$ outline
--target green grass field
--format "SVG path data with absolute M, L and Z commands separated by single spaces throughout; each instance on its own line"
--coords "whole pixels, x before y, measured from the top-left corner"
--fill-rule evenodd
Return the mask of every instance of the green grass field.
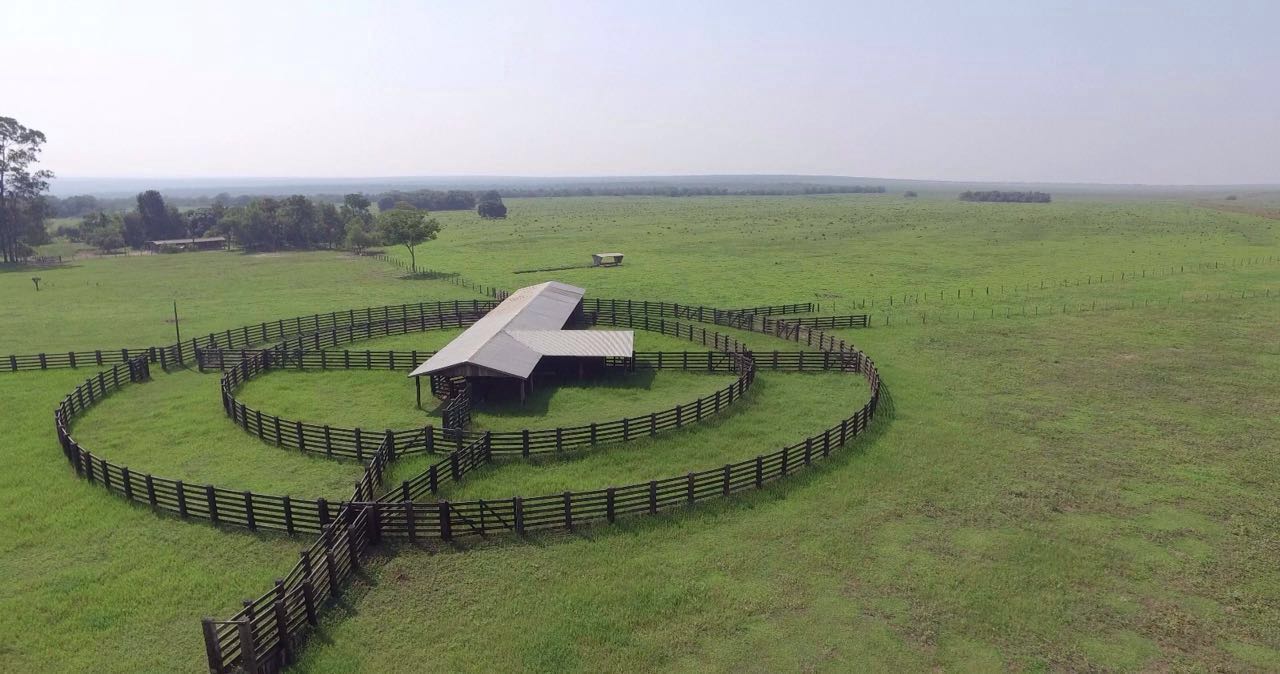
M 875 357 L 891 395 L 871 431 L 833 461 L 751 496 L 679 513 L 567 533 L 385 551 L 308 642 L 298 671 L 945 670 L 1274 670 L 1280 667 L 1280 510 L 1274 452 L 1280 429 L 1280 254 L 1271 219 L 1174 202 L 1068 201 L 1051 204 L 974 204 L 883 195 L 791 198 L 618 198 L 511 200 L 508 220 L 480 222 L 468 213 L 441 213 L 446 229 L 419 252 L 420 264 L 509 288 L 554 278 L 587 287 L 590 294 L 733 306 L 820 300 L 824 313 L 851 313 L 865 302 L 875 328 L 837 332 Z M 6 435 L 0 508 L 17 529 L 0 544 L 0 671 L 198 671 L 204 667 L 198 618 L 229 613 L 286 571 L 308 540 L 256 535 L 154 516 L 74 477 L 57 448 L 49 411 L 89 370 L 0 375 Z M 0 353 L 146 344 L 170 340 L 172 300 L 178 298 L 185 334 L 352 306 L 475 296 L 443 281 L 408 281 L 383 262 L 323 252 L 274 255 L 215 253 L 88 260 L 45 273 L 37 295 L 25 273 L 0 273 L 0 292 L 11 304 Z M 748 397 L 714 420 L 640 442 L 524 464 L 507 462 L 471 474 L 444 497 L 485 498 L 599 487 L 678 474 L 756 456 L 830 424 L 866 401 L 866 383 L 856 375 L 761 373 Z M 216 375 L 177 371 L 119 392 L 75 422 L 82 443 L 135 469 L 239 488 L 315 496 L 342 495 L 359 466 L 299 456 L 250 438 L 221 415 Z M 394 372 L 274 372 L 245 386 L 243 401 L 288 417 L 379 426 L 434 418 L 413 408 L 411 385 Z M 616 414 L 675 405 L 724 385 L 725 377 L 662 372 L 642 387 L 570 387 L 546 393 L 544 425 L 577 422 L 590 402 Z M 456 330 L 356 342 L 351 348 L 434 350 Z M 625 252 L 623 267 L 512 275 L 518 269 L 580 263 L 598 249 Z M 637 348 L 678 349 L 688 343 L 640 332 Z M 800 348 L 764 336 L 727 331 L 759 349 Z M 480 427 L 521 426 L 529 419 L 476 415 Z M 390 478 L 407 479 L 425 463 L 407 460 Z

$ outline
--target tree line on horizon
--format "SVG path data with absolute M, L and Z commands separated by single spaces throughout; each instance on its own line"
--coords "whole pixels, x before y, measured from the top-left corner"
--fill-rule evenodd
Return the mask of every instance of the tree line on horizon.
M 0 262 L 24 262 L 35 254 L 35 247 L 52 241 L 45 222 L 51 218 L 80 218 L 79 224 L 58 226 L 55 234 L 108 251 L 145 246 L 148 241 L 225 236 L 247 250 L 268 250 L 348 247 L 359 251 L 381 244 L 406 244 L 413 258 L 412 242 L 434 238 L 440 227 L 428 212 L 475 209 L 481 219 L 505 218 L 508 211 L 498 190 L 391 190 L 370 196 L 364 194 L 267 196 L 219 194 L 166 200 L 158 190 L 146 190 L 131 198 L 84 195 L 57 197 L 46 193 L 53 172 L 36 168 L 46 135 L 9 117 L 0 117 Z M 758 187 L 688 186 L 619 183 L 584 186 L 514 188 L 506 191 L 508 197 L 783 195 L 806 194 L 885 193 L 884 186 L 781 183 Z
M 395 202 L 375 213 L 367 196 L 356 193 L 346 195 L 341 205 L 316 201 L 304 195 L 295 195 L 284 198 L 256 197 L 241 205 L 214 204 L 210 206 L 184 211 L 171 204 L 156 189 L 137 194 L 134 208 L 125 212 L 94 211 L 84 215 L 78 225 L 60 226 L 54 234 L 89 244 L 103 251 L 144 247 L 149 241 L 225 236 L 247 251 L 268 251 L 289 249 L 350 248 L 360 252 L 373 246 L 404 243 L 405 238 L 420 238 L 403 234 L 420 227 L 431 232 L 420 240 L 432 239 L 440 224 L 427 212 L 406 201 Z
M 45 220 L 53 217 L 80 218 L 78 225 L 60 225 L 54 233 L 109 253 L 127 247 L 138 249 L 153 241 L 224 236 L 249 251 L 349 247 L 359 252 L 376 245 L 405 245 L 416 273 L 416 245 L 435 238 L 441 227 L 426 207 L 440 207 L 444 210 L 475 208 L 481 218 L 506 217 L 506 208 L 497 190 L 477 194 L 461 191 L 440 192 L 428 190 L 380 195 L 376 214 L 370 197 L 357 193 L 345 194 L 340 203 L 298 195 L 280 198 L 263 196 L 234 199 L 223 193 L 212 198 L 206 205 L 185 209 L 167 201 L 158 190 L 145 190 L 129 201 L 82 195 L 60 198 L 45 194 L 53 172 L 36 168 L 46 135 L 9 117 L 0 117 L 0 263 L 20 263 L 33 257 L 36 247 L 51 241 Z
M 506 188 L 500 191 L 508 198 L 618 196 L 658 196 L 679 197 L 702 196 L 770 196 L 844 194 L 881 194 L 887 192 L 884 186 L 860 185 L 829 185 L 780 183 L 776 185 L 754 188 L 734 188 L 718 186 L 702 186 L 688 187 L 653 185 L 624 185 L 521 188 Z M 471 210 L 488 201 L 502 203 L 497 190 L 391 190 L 370 195 L 370 200 L 384 210 L 399 202 L 409 203 L 420 209 L 435 211 Z M 61 197 L 45 195 L 47 217 L 66 218 L 83 216 L 94 211 L 121 212 L 129 210 L 135 203 L 135 197 L 100 197 L 86 194 Z M 225 191 L 214 195 L 169 197 L 167 201 L 181 209 L 188 209 L 215 206 L 244 206 L 256 199 L 268 196 L 283 199 L 283 195 L 249 194 L 233 196 Z M 314 194 L 309 197 L 315 201 L 342 204 L 345 194 Z
M 980 202 L 1041 203 L 1051 203 L 1051 194 L 1037 191 L 1011 191 L 990 190 L 986 191 L 963 191 L 958 198 L 963 201 Z

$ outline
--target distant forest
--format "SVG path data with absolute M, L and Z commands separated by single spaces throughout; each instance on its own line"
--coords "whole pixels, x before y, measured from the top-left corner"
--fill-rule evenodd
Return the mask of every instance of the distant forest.
M 132 197 L 58 196 L 42 195 L 30 202 L 42 210 L 41 218 L 79 219 L 73 224 L 60 224 L 52 233 L 76 242 L 83 242 L 104 251 L 142 247 L 151 240 L 225 236 L 247 250 L 305 249 L 322 247 L 362 249 L 397 242 L 395 225 L 412 212 L 414 221 L 438 229 L 434 220 L 427 220 L 429 212 L 473 210 L 483 219 L 505 218 L 508 212 L 502 197 L 621 196 L 805 195 L 857 193 L 884 194 L 884 186 L 828 185 L 809 183 L 787 183 L 732 186 L 706 185 L 673 186 L 650 183 L 606 183 L 597 185 L 521 187 L 503 190 L 504 195 L 495 190 L 391 190 L 371 195 L 361 193 L 277 196 L 216 194 L 212 196 L 165 197 L 157 190 L 147 190 Z M 41 241 L 48 239 L 40 227 Z
M 963 201 L 986 202 L 1046 203 L 1051 202 L 1051 194 L 1035 191 L 1006 191 L 992 190 L 990 191 L 965 191 L 960 194 L 959 199 Z
M 679 186 L 652 184 L 604 184 L 596 185 L 557 186 L 510 188 L 501 190 L 501 197 L 510 198 L 617 196 L 655 196 L 678 197 L 739 195 L 758 196 L 815 195 L 826 194 L 879 194 L 887 192 L 884 186 L 862 185 L 833 185 L 802 183 L 784 183 L 736 187 L 709 185 Z M 421 210 L 438 211 L 472 210 L 485 200 L 486 195 L 496 194 L 496 190 L 444 190 L 420 189 L 407 191 L 391 190 L 366 196 L 382 210 L 389 210 L 397 203 L 408 203 Z M 84 195 L 61 197 L 44 195 L 47 216 L 62 218 L 80 217 L 95 212 L 126 212 L 136 205 L 136 197 L 99 197 Z M 178 208 L 243 207 L 256 200 L 269 197 L 282 198 L 287 195 L 267 194 L 233 196 L 223 192 L 215 195 L 166 197 L 167 204 Z M 346 194 L 315 194 L 308 197 L 318 203 L 343 204 Z

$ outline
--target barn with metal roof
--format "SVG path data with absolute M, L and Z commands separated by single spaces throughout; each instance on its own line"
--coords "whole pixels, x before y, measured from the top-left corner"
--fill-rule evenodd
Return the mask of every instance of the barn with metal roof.
M 607 359 L 632 359 L 634 352 L 634 333 L 630 331 L 590 331 L 572 328 L 583 326 L 582 299 L 586 289 L 554 281 L 518 289 L 411 373 L 410 377 L 466 377 L 469 383 L 492 390 L 497 379 L 518 380 L 522 398 L 535 371 L 551 373 L 576 370 L 580 374 L 590 367 L 594 370 L 603 365 Z

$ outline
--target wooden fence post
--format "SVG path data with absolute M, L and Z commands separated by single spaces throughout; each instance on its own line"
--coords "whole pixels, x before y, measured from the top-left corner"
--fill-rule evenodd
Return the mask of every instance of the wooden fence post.
M 239 637 L 242 663 L 242 668 L 247 672 L 256 672 L 258 667 L 258 656 L 254 642 L 253 635 L 252 625 L 250 620 L 240 620 L 237 625 L 237 629 Z
M 325 526 L 323 537 L 325 548 L 325 558 L 326 570 L 329 578 L 330 592 L 330 597 L 337 597 L 340 593 L 340 581 L 333 549 L 332 530 L 332 526 Z
M 448 500 L 440 500 L 438 504 L 439 522 L 441 538 L 445 541 L 452 541 L 451 518 L 451 509 Z
M 205 493 L 209 518 L 215 526 L 219 524 L 217 503 L 214 488 L 211 484 L 205 484 Z
M 252 531 L 256 531 L 256 521 L 254 511 L 252 492 L 248 490 L 243 491 L 243 500 L 246 517 L 246 526 Z
M 371 545 L 378 545 L 381 541 L 381 520 L 380 511 L 376 504 L 364 506 L 364 511 L 366 515 L 366 537 Z
M 204 617 L 201 621 L 206 650 L 206 654 L 209 667 L 210 674 L 222 674 L 226 671 L 223 665 L 222 658 L 221 649 L 216 629 L 211 618 Z
M 318 625 L 318 618 L 314 593 L 314 586 L 308 574 L 304 579 L 302 583 L 302 592 L 304 604 L 304 608 L 308 624 L 312 626 Z
M 523 506 L 523 500 L 519 495 L 513 498 L 513 513 L 514 527 L 515 531 L 518 536 L 523 536 L 525 532 Z
M 282 657 L 284 664 L 291 664 L 294 659 L 294 651 L 291 637 L 288 628 L 288 623 L 287 614 L 283 600 L 276 600 L 273 604 L 274 615 L 278 640 L 282 653 Z

